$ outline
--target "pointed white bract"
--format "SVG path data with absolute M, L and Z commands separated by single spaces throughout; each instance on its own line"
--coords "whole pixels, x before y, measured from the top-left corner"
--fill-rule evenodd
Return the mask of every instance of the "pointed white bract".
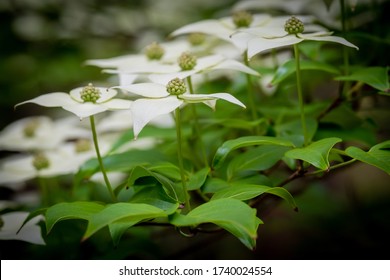
M 72 90 L 69 94 L 61 92 L 49 93 L 37 97 L 20 103 L 15 106 L 16 107 L 24 104 L 31 103 L 46 107 L 61 107 L 65 110 L 70 112 L 82 119 L 109 110 L 121 110 L 130 108 L 131 101 L 123 99 L 113 99 L 117 93 L 115 90 L 102 87 L 96 87 L 96 89 L 100 91 L 101 96 L 94 102 L 84 101 L 81 97 L 81 93 L 84 87 L 80 87 Z
M 197 94 L 186 93 L 178 95 L 170 95 L 167 91 L 166 87 L 162 84 L 152 83 L 141 83 L 136 84 L 120 87 L 122 86 L 115 87 L 144 97 L 136 100 L 132 103 L 131 108 L 133 123 L 134 138 L 136 138 L 143 128 L 156 117 L 170 113 L 174 111 L 181 106 L 187 103 L 203 103 L 211 108 L 215 109 L 215 104 L 217 100 L 221 99 L 245 108 L 245 105 L 229 93 Z

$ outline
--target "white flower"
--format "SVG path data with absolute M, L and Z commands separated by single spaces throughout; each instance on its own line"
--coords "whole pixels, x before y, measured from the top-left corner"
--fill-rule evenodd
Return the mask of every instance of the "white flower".
M 52 119 L 46 116 L 32 116 L 34 117 L 29 117 L 18 120 L 10 124 L 0 132 L 0 149 L 15 151 L 23 151 L 42 150 L 53 149 L 59 146 L 59 144 L 68 139 L 83 137 L 89 136 L 90 132 L 86 129 L 76 126 L 67 119 L 52 120 Z
M 41 215 L 37 216 L 28 221 L 21 229 L 21 227 L 29 214 L 28 212 L 17 211 L 19 212 L 12 212 L 1 215 L 0 218 L 4 224 L 0 229 L 0 239 L 5 240 L 19 240 L 24 241 L 35 244 L 41 245 L 45 245 L 45 242 L 42 237 L 40 225 L 36 225 L 45 218 Z
M 189 24 L 181 27 L 170 34 L 170 36 L 177 36 L 185 34 L 196 33 L 202 33 L 214 36 L 218 38 L 233 44 L 236 47 L 242 52 L 245 51 L 246 48 L 238 42 L 231 40 L 231 35 L 239 30 L 244 30 L 249 27 L 251 28 L 264 25 L 270 20 L 271 20 L 271 16 L 267 14 L 255 14 L 252 21 L 248 27 L 237 27 L 234 21 L 233 16 L 225 17 L 218 19 L 212 19 L 204 20 Z
M 165 85 L 155 83 L 140 83 L 127 86 L 117 87 L 135 94 L 147 97 L 145 98 L 141 98 L 136 100 L 132 103 L 131 110 L 133 117 L 133 129 L 135 138 L 136 138 L 145 125 L 158 116 L 170 113 L 185 103 L 203 103 L 212 108 L 215 109 L 215 104 L 218 99 L 222 99 L 245 108 L 245 105 L 231 95 L 227 93 L 201 94 L 192 94 L 185 92 L 185 87 L 183 92 L 176 95 L 169 94 Z
M 83 148 L 80 149 L 80 142 L 75 141 L 63 144 L 60 148 L 39 153 L 38 156 L 44 158 L 47 162 L 47 166 L 39 168 L 33 165 L 38 155 L 27 154 L 14 155 L 2 159 L 2 162 L 0 166 L 0 184 L 12 188 L 21 188 L 18 184 L 37 177 L 46 178 L 76 173 L 81 165 L 87 160 L 95 157 L 95 152 L 92 141 L 85 149 L 85 143 Z M 109 150 L 110 144 L 105 141 L 100 141 L 100 148 L 103 153 L 107 152 Z
M 349 47 L 352 47 L 357 49 L 359 48 L 341 37 L 335 36 L 331 36 L 332 32 L 321 30 L 322 28 L 316 25 L 304 25 L 304 31 L 309 31 L 309 33 L 298 32 L 290 33 L 285 30 L 286 17 L 280 17 L 274 21 L 273 24 L 265 28 L 261 27 L 257 28 L 246 29 L 245 31 L 240 31 L 231 37 L 240 36 L 235 39 L 247 43 L 248 59 L 259 53 L 276 48 L 297 44 L 305 40 L 332 42 L 339 43 Z M 303 21 L 295 17 L 291 17 L 287 20 L 293 19 L 299 21 L 303 27 L 305 20 Z
M 254 70 L 240 62 L 233 59 L 229 59 L 221 55 L 216 54 L 198 58 L 196 64 L 193 69 L 189 70 L 182 70 L 179 65 L 172 65 L 171 69 L 165 73 L 156 74 L 152 74 L 147 77 L 154 83 L 165 84 L 176 77 L 182 79 L 184 79 L 193 75 L 207 73 L 218 70 L 229 70 L 238 71 L 252 75 L 256 76 L 260 76 L 260 74 Z
M 69 94 L 62 92 L 48 93 L 20 103 L 14 107 L 28 103 L 33 103 L 47 107 L 60 107 L 76 115 L 81 119 L 109 110 L 129 109 L 131 101 L 122 99 L 113 99 L 117 93 L 115 90 L 102 87 L 94 87 L 90 84 L 85 87 L 81 87 L 71 90 Z

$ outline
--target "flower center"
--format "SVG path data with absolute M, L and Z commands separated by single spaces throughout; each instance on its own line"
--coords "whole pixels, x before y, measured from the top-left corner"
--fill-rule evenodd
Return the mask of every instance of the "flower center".
M 32 164 L 36 170 L 40 170 L 45 169 L 49 167 L 50 163 L 47 157 L 42 153 L 39 153 L 35 155 L 33 159 Z
M 252 14 L 246 11 L 237 11 L 233 13 L 232 17 L 233 21 L 237 28 L 244 27 L 249 27 L 252 22 L 253 22 L 253 18 Z
M 189 34 L 188 39 L 189 43 L 193 46 L 197 46 L 203 44 L 205 40 L 205 34 L 201 33 L 195 33 L 197 32 Z
M 100 98 L 101 94 L 100 90 L 96 88 L 91 84 L 93 83 L 89 83 L 88 86 L 84 87 L 81 92 L 80 95 L 81 99 L 85 102 L 89 102 L 96 103 L 96 101 Z
M 294 16 L 291 17 L 291 18 L 287 20 L 284 26 L 285 31 L 290 34 L 295 34 L 302 33 L 304 30 L 304 26 L 303 22 Z
M 78 153 L 82 153 L 91 150 L 92 146 L 90 140 L 86 139 L 78 139 L 75 144 L 75 152 Z
M 197 59 L 196 56 L 190 53 L 186 52 L 185 52 L 181 54 L 181 55 L 178 59 L 178 63 L 181 69 L 184 70 L 191 70 L 195 67 L 197 63 Z
M 39 126 L 39 121 L 37 120 L 31 120 L 24 126 L 23 131 L 25 137 L 30 138 L 34 137 L 37 129 Z
M 152 43 L 146 47 L 145 52 L 146 55 L 149 60 L 160 60 L 164 54 L 165 52 L 164 48 L 161 47 L 161 45 L 155 42 Z
M 169 81 L 166 87 L 168 93 L 172 95 L 180 95 L 185 93 L 186 91 L 186 87 L 184 81 L 178 78 L 172 79 L 174 80 Z

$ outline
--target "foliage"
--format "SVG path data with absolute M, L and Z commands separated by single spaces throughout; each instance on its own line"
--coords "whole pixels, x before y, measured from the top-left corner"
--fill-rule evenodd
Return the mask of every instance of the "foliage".
M 118 253 L 115 257 L 131 257 L 134 249 L 138 253 L 153 245 L 152 234 L 172 233 L 185 238 L 228 232 L 250 250 L 255 250 L 261 237 L 259 226 L 266 227 L 268 220 L 261 218 L 263 208 L 273 209 L 272 201 L 288 206 L 291 213 L 300 209 L 299 197 L 311 184 L 313 179 L 325 180 L 341 169 L 346 170 L 359 162 L 375 167 L 390 176 L 390 141 L 375 108 L 370 108 L 373 114 L 363 109 L 368 100 L 388 105 L 389 85 L 388 66 L 361 58 L 365 49 L 358 38 L 369 32 L 361 27 L 348 31 L 345 26 L 351 19 L 342 14 L 341 25 L 334 35 L 325 28 L 329 21 L 302 16 L 303 24 L 308 27 L 308 34 L 284 34 L 283 24 L 289 17 L 286 11 L 285 16 L 267 14 L 267 21 L 261 22 L 264 17 L 255 17 L 252 28 L 234 26 L 230 16 L 212 20 L 213 30 L 202 29 L 207 23 L 190 25 L 175 32 L 164 30 L 173 37 L 169 42 L 157 37 L 166 51 L 160 61 L 145 58 L 141 49 L 131 55 L 107 58 L 88 61 L 93 65 L 103 68 L 106 74 L 95 73 L 88 79 L 99 80 L 110 72 L 108 80 L 102 82 L 109 92 L 116 90 L 121 99 L 111 99 L 112 104 L 101 109 L 100 94 L 92 101 L 76 100 L 60 82 L 61 94 L 64 104 L 58 101 L 59 92 L 35 97 L 27 95 L 17 101 L 17 112 L 34 108 L 29 102 L 48 107 L 62 107 L 80 117 L 90 117 L 90 123 L 77 119 L 67 121 L 77 133 L 65 136 L 56 151 L 64 160 L 58 166 L 49 161 L 50 173 L 37 169 L 32 171 L 31 159 L 48 153 L 44 149 L 24 151 L 1 144 L 0 148 L 18 154 L 30 154 L 29 161 L 14 162 L 15 157 L 6 154 L 1 165 L 1 186 L 17 194 L 28 187 L 39 193 L 39 201 L 32 206 L 20 204 L 1 207 L 0 215 L 21 208 L 30 212 L 21 228 L 37 216 L 45 218 L 42 236 L 49 247 L 57 248 L 54 241 L 65 225 L 69 225 L 71 242 L 82 242 L 100 250 L 100 257 L 107 258 L 113 248 L 129 248 L 129 255 Z M 40 142 L 40 124 L 26 122 L 2 131 Z M 191 69 L 180 69 L 177 59 L 184 50 L 193 53 Z M 170 76 L 181 78 L 180 91 L 172 94 L 164 81 Z M 200 45 L 191 45 L 184 35 L 199 31 L 206 36 Z M 90 141 L 89 154 L 79 158 L 84 151 L 78 140 Z M 262 16 L 263 10 L 242 0 L 256 13 Z M 254 43 L 265 41 L 274 47 L 267 49 Z M 27 169 L 32 175 L 28 178 L 21 176 Z M 139 240 L 142 248 L 137 248 L 132 238 Z M 370 7 L 376 14 L 371 2 L 360 5 Z M 64 161 L 72 166 L 64 172 Z M 355 13 L 359 20 L 360 11 L 358 3 Z M 383 105 L 384 116 L 388 116 L 388 109 Z M 216 5 L 214 9 L 215 15 L 222 7 Z M 92 86 L 89 81 L 81 80 L 83 84 Z M 382 49 L 388 47 L 388 42 L 383 42 Z M 43 99 L 48 96 L 52 98 L 50 102 Z M 148 10 L 140 4 L 139 10 Z M 277 32 L 273 38 L 268 32 Z M 299 179 L 299 187 L 293 184 Z M 82 57 L 82 61 L 93 57 Z

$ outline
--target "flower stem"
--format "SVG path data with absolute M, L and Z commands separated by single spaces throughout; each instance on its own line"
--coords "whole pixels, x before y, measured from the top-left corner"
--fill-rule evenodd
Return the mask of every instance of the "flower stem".
M 100 152 L 97 136 L 95 123 L 94 118 L 94 116 L 90 116 L 90 121 L 93 139 L 94 144 L 97 157 L 104 180 L 107 188 L 113 201 L 117 201 L 117 199 L 111 185 L 107 176 L 107 174 L 104 167 L 102 158 Z
M 194 104 L 190 104 L 191 106 L 193 116 L 194 120 L 194 124 L 193 128 L 195 135 L 195 136 L 198 140 L 199 145 L 202 155 L 204 163 L 206 167 L 209 167 L 209 163 L 208 163 L 206 150 L 202 140 L 201 134 L 201 130 L 199 124 L 199 120 L 196 108 Z M 193 89 L 191 76 L 190 76 L 186 78 L 190 94 L 194 94 L 194 90 Z
M 41 203 L 43 207 L 46 207 L 50 205 L 49 199 L 48 188 L 46 181 L 46 178 L 43 178 L 40 176 L 37 177 L 41 195 Z
M 245 73 L 247 85 L 248 102 L 249 102 L 252 120 L 255 121 L 259 120 L 258 119 L 257 111 L 256 107 L 256 103 L 254 97 L 253 87 L 250 74 L 246 73 Z M 245 51 L 243 61 L 244 59 L 244 64 L 249 67 L 249 63 L 247 51 Z M 259 134 L 259 127 L 257 126 L 256 125 L 254 133 L 257 134 Z
M 294 51 L 296 66 L 296 73 L 297 89 L 299 102 L 300 112 L 301 122 L 303 133 L 304 141 L 304 145 L 305 147 L 308 143 L 308 138 L 306 124 L 304 109 L 304 101 L 303 97 L 301 80 L 300 61 L 300 54 L 299 49 L 297 44 L 294 44 Z
M 176 108 L 178 109 L 175 109 L 175 114 L 176 130 L 177 136 L 178 150 L 177 148 L 178 154 L 178 159 L 179 165 L 182 184 L 183 190 L 183 194 L 185 198 L 185 208 L 186 206 L 188 211 L 191 211 L 190 201 L 189 200 L 189 196 L 185 179 L 184 168 L 182 150 L 182 141 L 181 120 L 181 113 L 180 108 Z

